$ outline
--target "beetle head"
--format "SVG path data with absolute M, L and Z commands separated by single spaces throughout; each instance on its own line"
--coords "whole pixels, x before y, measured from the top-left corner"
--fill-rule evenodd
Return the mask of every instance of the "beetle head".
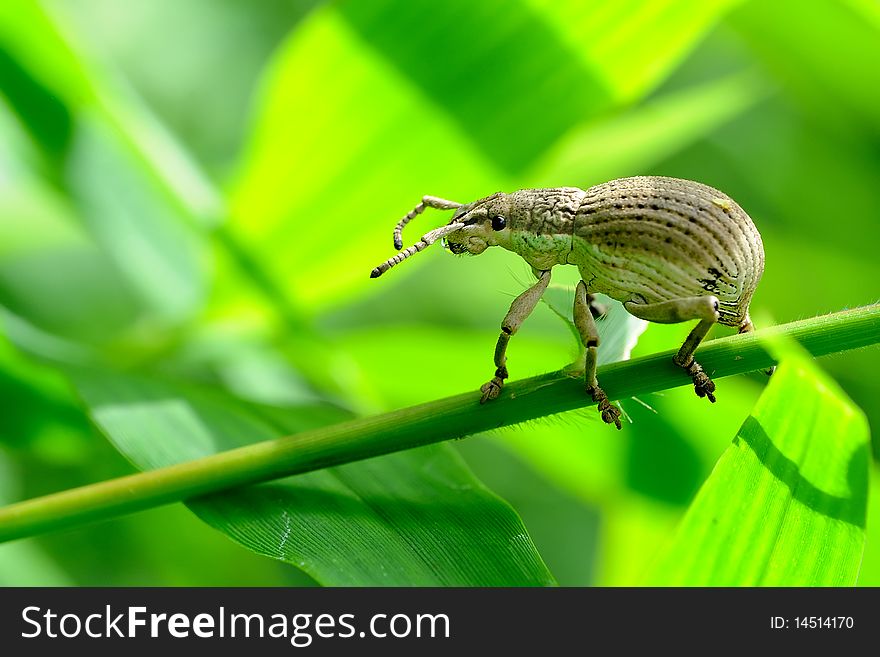
M 463 227 L 444 236 L 444 244 L 452 253 L 477 255 L 486 250 L 489 246 L 502 245 L 509 235 L 511 226 L 511 204 L 509 195 L 500 192 L 458 208 L 449 224 L 461 223 Z
M 506 246 L 511 234 L 508 228 L 511 204 L 509 196 L 500 192 L 469 204 L 460 204 L 433 197 L 423 197 L 423 203 L 399 221 L 395 229 L 394 240 L 396 249 L 402 247 L 401 231 L 408 222 L 427 207 L 442 209 L 456 208 L 456 212 L 448 224 L 427 233 L 415 244 L 401 251 L 372 270 L 370 278 L 376 278 L 406 259 L 414 255 L 438 240 L 443 240 L 444 244 L 454 253 L 468 253 L 474 255 L 481 253 L 489 246 L 502 244 Z

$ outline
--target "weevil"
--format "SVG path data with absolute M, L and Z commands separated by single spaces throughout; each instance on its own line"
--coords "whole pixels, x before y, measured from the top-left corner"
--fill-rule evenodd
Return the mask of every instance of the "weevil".
M 618 179 L 583 190 L 579 188 L 524 189 L 510 193 L 499 192 L 468 204 L 427 196 L 395 225 L 394 245 L 400 252 L 371 271 L 373 279 L 440 239 L 453 254 L 480 254 L 491 246 L 500 246 L 519 255 L 530 265 L 537 281 L 515 299 L 503 321 L 494 354 L 495 375 L 480 388 L 482 404 L 498 397 L 507 378 L 507 344 L 537 304 L 549 283 L 553 266 L 574 264 L 582 277 L 575 290 L 573 318 L 586 351 L 585 370 L 586 391 L 597 404 L 603 421 L 621 428 L 620 411 L 611 402 L 595 377 L 599 339 L 595 319 L 601 312 L 593 297 L 600 292 L 622 303 L 627 312 L 648 322 L 671 323 L 699 320 L 672 360 L 691 377 L 697 395 L 715 403 L 715 384 L 694 358 L 695 351 L 715 323 L 735 327 L 742 333 L 754 330 L 748 307 L 764 270 L 764 254 L 761 236 L 748 214 L 728 195 L 703 183 L 667 177 L 643 176 Z M 402 228 L 427 208 L 455 211 L 449 223 L 422 236 L 415 244 L 402 251 Z

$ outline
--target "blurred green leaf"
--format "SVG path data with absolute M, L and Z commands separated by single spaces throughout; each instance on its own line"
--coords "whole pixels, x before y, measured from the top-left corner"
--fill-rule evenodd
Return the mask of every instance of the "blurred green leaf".
M 482 481 L 509 503 L 521 517 L 531 537 L 560 586 L 590 586 L 596 584 L 596 573 L 602 562 L 598 547 L 604 531 L 599 510 L 595 505 L 587 504 L 558 486 L 513 453 L 501 447 L 493 434 L 484 434 L 455 442 L 454 446 Z M 531 427 L 522 429 L 524 434 L 531 435 Z
M 186 216 L 213 223 L 222 213 L 222 203 L 218 192 L 190 156 L 147 108 L 132 89 L 90 51 L 88 40 L 63 19 L 67 9 L 63 3 L 41 3 L 35 0 L 8 0 L 0 10 L 0 48 L 5 49 L 11 66 L 25 74 L 39 91 L 26 97 L 31 110 L 23 120 L 39 143 L 55 144 L 40 137 L 58 131 L 51 124 L 55 115 L 74 116 L 83 110 L 97 113 L 119 142 L 155 180 Z M 19 98 L 22 92 L 19 76 L 11 79 L 9 88 L 0 88 L 8 97 Z M 48 155 L 64 158 L 65 151 L 50 147 Z
M 73 198 L 78 204 L 84 223 L 124 275 L 130 288 L 137 293 L 143 307 L 165 322 L 180 321 L 193 315 L 204 295 L 205 282 L 198 251 L 198 236 L 188 229 L 184 220 L 138 161 L 128 153 L 110 131 L 93 117 L 83 117 L 78 124 L 67 164 L 68 180 Z
M 876 549 L 880 544 L 880 468 L 875 462 L 871 469 L 870 492 L 868 504 L 866 547 L 858 580 L 858 586 L 880 587 L 880 549 Z
M 730 15 L 731 22 L 748 42 L 753 51 L 794 95 L 804 100 L 804 107 L 818 113 L 823 123 L 834 122 L 837 129 L 850 132 L 857 126 L 854 120 L 876 133 L 880 123 L 880 51 L 876 46 L 880 38 L 880 24 L 877 20 L 876 4 L 873 10 L 866 7 L 867 3 L 841 1 L 811 3 L 808 9 L 796 0 L 779 0 L 770 3 L 752 0 L 743 4 Z
M 442 111 L 426 103 L 424 97 L 360 41 L 332 6 L 316 10 L 285 43 L 269 69 L 251 143 L 231 196 L 235 230 L 256 253 L 275 254 L 263 262 L 275 281 L 281 281 L 288 295 L 308 307 L 324 306 L 369 284 L 368 273 L 389 250 L 394 220 L 413 207 L 428 190 L 453 197 L 475 197 L 499 185 L 491 167 L 457 131 Z
M 69 577 L 47 556 L 38 547 L 33 541 L 23 541 L 0 545 L 0 587 L 48 587 L 69 586 L 73 584 Z
M 691 506 L 670 546 L 659 559 L 646 581 L 654 585 L 689 585 L 850 586 L 856 583 L 864 546 L 868 479 L 868 427 L 863 415 L 834 384 L 807 361 L 791 355 L 784 360 L 760 400 Z
M 139 102 L 136 95 L 88 53 L 88 47 L 77 41 L 76 30 L 59 30 L 51 11 L 33 1 L 15 0 L 0 15 L 0 69 L 0 89 L 37 145 L 41 145 L 50 179 L 66 193 L 59 204 L 74 222 L 81 221 L 102 249 L 89 245 L 90 254 L 63 248 L 31 253 L 17 258 L 5 276 L 8 286 L 34 281 L 47 293 L 24 295 L 10 288 L 6 301 L 12 310 L 43 330 L 92 342 L 107 340 L 136 319 L 150 318 L 151 330 L 190 318 L 200 302 L 205 283 L 195 234 L 183 225 L 193 216 L 217 213 L 217 195 L 187 156 Z M 25 196 L 12 189 L 12 206 L 4 207 L 3 219 L 19 226 L 36 214 L 38 224 L 46 224 L 44 203 L 31 215 L 25 214 L 43 194 L 33 194 L 41 185 L 31 183 Z M 84 297 L 98 297 L 93 304 L 83 303 L 72 290 L 84 290 Z M 41 232 L 51 241 L 58 239 L 51 230 Z
M 115 0 L 66 0 L 52 3 L 50 8 L 57 23 L 76 35 L 79 43 L 87 44 L 89 54 L 124 77 L 190 152 L 213 173 L 224 176 L 234 164 L 244 133 L 244 123 L 251 97 L 266 59 L 284 36 L 321 0 L 262 0 L 258 3 L 243 3 L 238 0 L 190 0 L 184 3 L 162 0 L 139 4 L 136 8 L 121 5 Z M 228 47 L 233 40 L 236 48 Z
M 137 316 L 138 309 L 129 289 L 120 278 L 116 265 L 90 238 L 80 227 L 64 197 L 35 180 L 20 179 L 17 184 L 0 188 L 0 304 L 42 330 L 91 343 L 109 339 L 130 326 Z
M 767 86 L 754 73 L 736 73 L 731 75 L 658 96 L 643 104 L 633 107 L 600 121 L 587 122 L 571 131 L 561 139 L 537 162 L 529 174 L 530 186 L 558 186 L 560 181 L 581 186 L 593 185 L 610 179 L 643 173 L 687 146 L 711 133 L 752 107 L 767 95 Z
M 576 123 L 601 114 L 612 105 L 612 92 L 591 65 L 577 55 L 546 22 L 549 12 L 535 11 L 527 2 L 451 0 L 439 3 L 428 0 L 413 0 L 403 3 L 392 0 L 377 0 L 367 3 L 351 0 L 338 3 L 339 13 L 360 38 L 381 55 L 435 106 L 443 109 L 482 152 L 504 170 L 513 174 L 524 169 L 534 158 Z M 444 62 L 444 67 L 435 66 L 438 59 Z
M 324 585 L 544 585 L 554 582 L 514 512 L 479 483 L 447 446 L 432 446 L 190 501 L 189 507 L 205 521 L 254 551 L 295 565 Z M 143 379 L 80 371 L 73 377 L 94 418 L 118 448 L 137 465 L 148 470 L 327 423 L 340 412 L 321 406 L 268 410 L 245 404 L 226 394 Z
M 9 0 L 0 5 L 0 40 L 6 59 L 3 92 L 12 102 L 34 134 L 56 134 L 59 128 L 70 127 L 65 123 L 54 128 L 44 123 L 60 116 L 69 117 L 72 107 L 89 100 L 92 92 L 86 72 L 72 50 L 49 19 L 40 3 L 33 0 Z M 38 142 L 51 146 L 52 142 L 37 138 Z M 26 115 L 21 115 L 24 108 L 28 110 Z
M 618 101 L 631 101 L 648 92 L 668 75 L 722 17 L 742 0 L 712 0 L 696 3 L 684 3 L 677 0 L 650 0 L 605 1 L 585 3 L 574 0 L 525 0 L 527 4 L 546 20 L 585 64 L 597 72 Z

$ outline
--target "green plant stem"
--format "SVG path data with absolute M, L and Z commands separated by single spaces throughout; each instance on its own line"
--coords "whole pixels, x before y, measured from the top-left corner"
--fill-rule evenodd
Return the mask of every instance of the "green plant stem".
M 594 404 L 584 393 L 583 382 L 559 371 L 507 384 L 498 401 L 481 406 L 474 391 L 383 414 L 347 422 L 255 444 L 184 463 L 82 487 L 14 504 L 0 509 L 0 542 L 12 540 L 233 488 L 346 463 L 485 431 Z M 779 333 L 797 341 L 812 355 L 818 356 L 880 343 L 880 305 L 873 305 L 782 325 L 754 333 L 725 337 L 705 343 L 696 354 L 702 366 L 716 378 L 767 368 L 774 362 L 763 346 L 762 336 Z M 689 384 L 689 378 L 671 362 L 673 350 L 659 354 L 605 366 L 599 369 L 599 379 L 611 399 L 621 399 Z M 609 439 L 615 438 L 611 430 L 596 424 L 596 430 L 609 431 Z

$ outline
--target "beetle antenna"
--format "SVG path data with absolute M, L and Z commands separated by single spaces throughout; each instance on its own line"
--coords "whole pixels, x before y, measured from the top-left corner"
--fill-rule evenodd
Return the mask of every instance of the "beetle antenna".
M 432 196 L 424 196 L 419 204 L 411 211 L 404 216 L 396 225 L 394 231 L 394 248 L 399 251 L 402 247 L 402 230 L 409 222 L 429 207 L 444 210 L 460 208 L 463 204 Z
M 464 227 L 464 223 L 455 222 L 441 227 L 432 231 L 422 236 L 418 242 L 392 257 L 373 269 L 370 275 L 371 278 L 377 278 L 391 268 L 413 255 L 424 249 L 439 239 Z

